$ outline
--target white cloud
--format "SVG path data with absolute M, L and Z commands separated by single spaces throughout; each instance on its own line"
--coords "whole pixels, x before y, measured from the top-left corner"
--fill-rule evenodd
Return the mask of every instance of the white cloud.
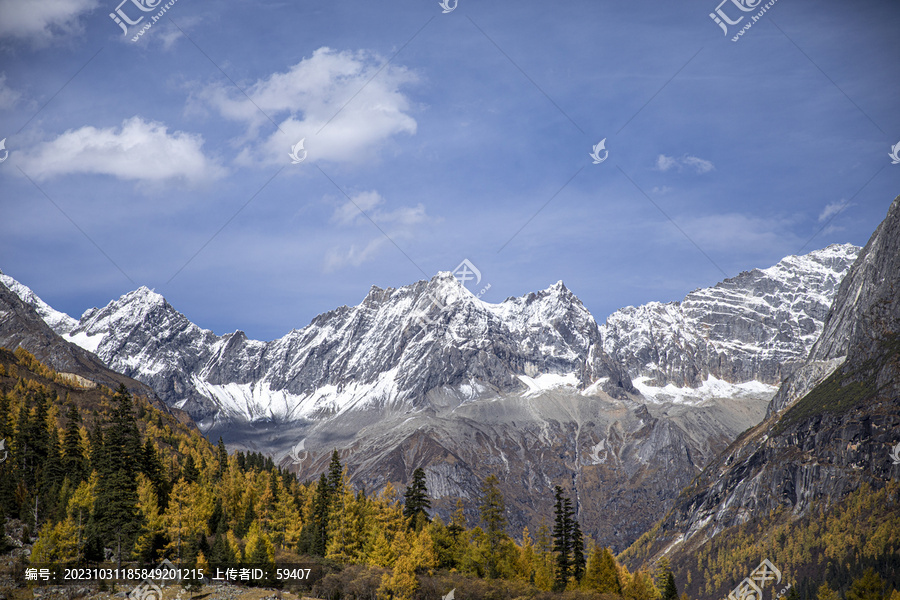
M 148 46 L 152 45 L 161 47 L 163 51 L 171 51 L 180 40 L 186 40 L 184 32 L 188 32 L 193 29 L 199 24 L 203 23 L 202 17 L 186 17 L 179 15 L 177 28 L 171 21 L 160 21 L 154 24 L 153 28 L 138 39 L 136 44 Z M 132 44 L 132 35 L 120 37 L 122 43 Z M 134 28 L 137 30 L 143 22 Z
M 0 38 L 8 37 L 27 40 L 37 45 L 45 44 L 55 37 L 70 34 L 79 33 L 82 29 L 79 19 L 82 14 L 89 12 L 99 6 L 99 0 L 0 0 Z
M 686 166 L 694 168 L 698 174 L 702 174 L 714 170 L 714 166 L 712 162 L 695 156 L 686 156 L 681 160 Z
M 685 155 L 680 159 L 662 154 L 657 157 L 656 170 L 664 172 L 676 168 L 679 172 L 686 168 L 692 169 L 699 174 L 704 174 L 715 169 L 714 164 L 710 161 L 691 155 Z
M 417 123 L 408 113 L 411 103 L 400 88 L 415 81 L 417 77 L 404 67 L 389 65 L 380 71 L 383 60 L 366 52 L 339 52 L 323 46 L 284 72 L 274 73 L 248 87 L 245 91 L 252 101 L 231 86 L 221 85 L 209 86 L 194 97 L 226 118 L 247 124 L 247 138 L 254 144 L 243 149 L 238 158 L 240 164 L 285 164 L 291 146 L 302 138 L 306 139 L 305 147 L 311 161 L 320 160 L 346 162 L 371 161 L 382 143 L 399 134 L 413 135 L 416 131 Z M 281 127 L 263 138 L 259 134 L 261 127 L 272 128 L 269 117 Z
M 21 93 L 8 86 L 6 82 L 6 77 L 5 73 L 0 73 L 0 110 L 7 110 L 13 108 L 18 102 L 21 97 Z
M 658 156 L 656 169 L 664 172 L 669 170 L 674 167 L 678 166 L 677 160 L 672 157 L 669 157 L 661 154 Z
M 367 191 L 352 196 L 350 200 L 337 206 L 332 216 L 332 222 L 342 227 L 362 228 L 364 232 L 374 230 L 369 241 L 361 246 L 354 242 L 345 250 L 333 249 L 327 253 L 325 260 L 325 271 L 332 271 L 345 266 L 358 266 L 374 258 L 380 249 L 391 244 L 391 240 L 398 243 L 402 240 L 411 238 L 416 233 L 416 227 L 431 221 L 423 205 L 400 207 L 392 211 L 383 209 L 384 200 L 377 191 Z M 369 219 L 375 222 L 382 231 L 376 229 Z
M 828 203 L 825 207 L 817 219 L 820 223 L 825 221 L 846 209 L 849 205 L 845 205 L 843 201 L 842 201 Z
M 97 128 L 89 126 L 67 131 L 50 141 L 43 143 L 19 156 L 19 164 L 28 175 L 41 179 L 67 174 L 88 173 L 110 175 L 121 179 L 148 182 L 161 182 L 169 180 L 179 180 L 194 184 L 217 178 L 224 174 L 224 169 L 202 152 L 203 139 L 200 135 L 177 131 L 170 134 L 165 125 L 157 122 L 147 122 L 136 116 L 124 121 L 120 128 Z

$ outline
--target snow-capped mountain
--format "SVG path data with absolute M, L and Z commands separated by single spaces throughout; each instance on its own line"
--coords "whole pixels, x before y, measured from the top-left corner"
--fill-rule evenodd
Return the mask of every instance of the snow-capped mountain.
M 51 308 L 25 286 L 4 275 L 2 281 L 43 317 L 57 333 L 99 356 L 110 367 L 151 386 L 167 403 L 185 409 L 201 421 L 306 420 L 372 404 L 424 407 L 438 390 L 468 400 L 511 392 L 527 393 L 562 384 L 582 391 L 592 386 L 620 399 L 637 388 L 649 399 L 683 400 L 774 393 L 775 387 L 805 357 L 822 331 L 823 322 L 840 281 L 860 250 L 848 244 L 830 246 L 803 256 L 790 256 L 768 269 L 744 272 L 713 287 L 692 292 L 681 303 L 650 303 L 617 311 L 600 328 L 579 299 L 560 282 L 541 292 L 491 305 L 475 298 L 448 273 L 398 289 L 372 288 L 361 304 L 320 314 L 307 326 L 272 342 L 251 341 L 242 331 L 219 336 L 192 323 L 155 292 L 142 287 L 101 308 L 88 310 L 78 321 Z
M 682 302 L 666 303 L 653 302 L 637 307 L 627 307 L 611 315 L 601 327 L 604 350 L 623 366 L 638 388 L 648 396 L 669 396 L 685 393 L 682 388 L 704 388 L 718 380 L 733 383 L 755 382 L 776 386 L 803 361 L 822 332 L 824 321 L 840 283 L 861 250 L 856 245 L 831 245 L 803 256 L 789 256 L 770 268 L 745 272 L 711 287 L 690 292 Z
M 34 293 L 31 289 L 9 276 L 4 274 L 0 270 L 0 283 L 7 287 L 10 291 L 17 295 L 22 301 L 34 308 L 43 321 L 48 325 L 57 333 L 61 335 L 69 332 L 78 326 L 78 321 L 65 313 L 56 310 L 51 307 Z
M 99 309 L 87 310 L 76 327 L 61 331 L 66 338 L 96 353 L 112 368 L 144 381 L 168 402 L 190 411 L 199 420 L 306 420 L 369 406 L 425 407 L 439 390 L 463 400 L 566 384 L 582 390 L 592 385 L 616 397 L 633 390 L 628 379 L 601 349 L 599 331 L 593 317 L 561 282 L 546 290 L 492 306 L 477 299 L 446 272 L 430 280 L 397 289 L 373 288 L 359 306 L 338 308 L 315 318 L 310 325 L 271 342 L 250 341 L 242 331 L 220 337 L 195 325 L 154 292 L 142 287 Z
M 815 523 L 840 522 L 840 513 L 857 528 L 847 548 L 833 542 L 826 528 L 809 529 L 824 537 L 823 548 L 836 553 L 823 560 L 820 554 L 790 549 L 793 577 L 805 573 L 820 575 L 842 561 L 851 565 L 869 539 L 880 535 L 872 527 L 886 521 L 866 521 L 858 504 L 839 506 L 849 493 L 863 488 L 866 499 L 885 497 L 884 490 L 900 477 L 900 465 L 890 456 L 900 436 L 900 296 L 900 199 L 896 198 L 842 283 L 824 325 L 823 333 L 810 353 L 806 367 L 816 367 L 816 374 L 786 381 L 772 405 L 781 397 L 781 405 L 770 410 L 765 421 L 746 432 L 706 467 L 702 474 L 679 496 L 672 509 L 627 555 L 632 568 L 650 564 L 665 554 L 678 575 L 706 571 L 708 563 L 728 564 L 723 544 L 714 545 L 722 537 L 741 540 L 740 556 L 746 557 L 747 549 L 764 547 L 761 541 L 792 534 L 783 525 L 809 519 Z M 714 598 L 700 577 L 687 590 L 691 597 Z M 896 500 L 886 500 L 885 510 L 897 512 Z M 880 558 L 868 554 L 866 560 L 877 562 Z M 706 564 L 698 556 L 712 557 Z M 838 364 L 824 369 L 826 362 Z
M 155 292 L 143 287 L 84 314 L 76 324 L 47 306 L 23 285 L 14 289 L 68 340 L 96 353 L 110 368 L 148 384 L 170 405 L 187 410 L 211 435 L 222 435 L 230 445 L 272 453 L 307 478 L 323 470 L 333 448 L 340 450 L 355 482 L 376 491 L 388 481 L 403 485 L 415 467 L 422 466 L 438 513 L 451 511 L 444 498 L 474 498 L 486 473 L 497 473 L 509 503 L 512 527 L 535 526 L 539 514 L 548 514 L 555 484 L 573 492 L 584 528 L 603 544 L 622 550 L 664 513 L 684 486 L 741 432 L 761 421 L 781 375 L 810 351 L 837 287 L 859 248 L 836 245 L 801 257 L 788 257 L 770 269 L 753 271 L 691 294 L 681 303 L 648 305 L 617 311 L 602 327 L 562 281 L 540 292 L 490 305 L 476 298 L 447 273 L 397 289 L 373 287 L 359 306 L 339 308 L 316 317 L 309 325 L 270 342 L 250 340 L 242 331 L 220 336 L 198 327 Z M 303 461 L 288 452 L 304 439 Z

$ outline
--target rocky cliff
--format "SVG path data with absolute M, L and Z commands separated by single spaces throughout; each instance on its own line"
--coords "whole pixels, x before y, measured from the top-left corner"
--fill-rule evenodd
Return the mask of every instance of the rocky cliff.
M 801 256 L 789 256 L 768 269 L 755 269 L 724 281 L 711 288 L 697 290 L 687 295 L 682 302 L 665 304 L 653 302 L 637 307 L 627 307 L 611 315 L 601 327 L 604 350 L 626 369 L 630 377 L 648 386 L 698 387 L 711 376 L 732 383 L 752 381 L 777 385 L 805 360 L 811 347 L 822 333 L 824 321 L 838 287 L 860 250 L 857 246 L 846 244 L 832 246 Z
M 796 519 L 808 514 L 812 507 L 830 507 L 864 484 L 876 491 L 900 475 L 900 466 L 891 460 L 891 447 L 900 441 L 900 293 L 900 202 L 898 198 L 851 268 L 828 315 L 822 336 L 810 354 L 810 365 L 832 361 L 837 366 L 796 401 L 771 412 L 768 419 L 742 436 L 704 469 L 703 473 L 683 491 L 673 508 L 648 537 L 629 551 L 629 555 L 645 561 L 665 554 L 686 569 L 693 563 L 692 553 L 717 536 L 747 523 L 760 523 L 780 511 Z M 800 386 L 796 381 L 787 383 L 797 390 Z

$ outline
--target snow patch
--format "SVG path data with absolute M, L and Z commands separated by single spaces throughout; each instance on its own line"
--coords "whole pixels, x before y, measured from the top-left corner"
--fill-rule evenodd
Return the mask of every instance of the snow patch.
M 603 390 L 604 385 L 609 382 L 610 378 L 608 377 L 601 377 L 596 381 L 581 392 L 581 395 L 586 396 L 591 396 L 596 395 Z
M 66 333 L 72 330 L 78 325 L 78 321 L 67 314 L 60 311 L 55 310 L 34 293 L 30 288 L 19 282 L 11 277 L 0 272 L 0 282 L 16 295 L 25 303 L 33 307 L 45 323 L 58 334 Z
M 76 333 L 68 333 L 63 336 L 66 340 L 88 351 L 96 354 L 98 348 L 104 337 L 103 334 L 90 335 L 82 330 Z
M 635 388 L 648 399 L 656 403 L 669 402 L 681 404 L 695 405 L 713 398 L 732 398 L 737 399 L 749 397 L 773 397 L 779 387 L 754 380 L 736 384 L 727 382 L 710 375 L 698 388 L 680 387 L 670 384 L 663 387 L 647 385 L 648 377 L 641 376 L 631 381 Z
M 554 374 L 548 373 L 539 375 L 533 378 L 525 375 L 516 375 L 529 388 L 525 395 L 531 395 L 556 388 L 568 386 L 571 387 L 577 387 L 580 383 L 576 373 L 560 374 Z

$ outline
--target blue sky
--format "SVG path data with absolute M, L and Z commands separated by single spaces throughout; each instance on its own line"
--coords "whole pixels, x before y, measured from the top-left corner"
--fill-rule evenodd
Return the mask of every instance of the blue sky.
M 76 316 L 140 285 L 152 287 L 195 322 L 220 334 L 241 329 L 257 339 L 273 339 L 337 306 L 359 303 L 371 286 L 403 286 L 470 259 L 491 287 L 482 299 L 493 302 L 545 288 L 562 278 L 600 321 L 619 307 L 655 300 L 669 301 L 747 269 L 772 265 L 783 256 L 839 242 L 864 244 L 900 190 L 900 169 L 887 155 L 900 140 L 900 3 L 778 0 L 735 43 L 730 39 L 762 9 L 760 0 L 656 2 L 478 2 L 462 0 L 446 14 L 436 0 L 369 2 L 177 0 L 136 42 L 131 39 L 165 3 L 158 0 L 128 0 L 120 10 L 132 20 L 145 16 L 126 36 L 110 17 L 119 0 L 0 0 L 0 134 L 10 155 L 0 166 L 0 269 L 29 286 L 53 306 Z M 745 17 L 725 35 L 709 15 L 718 8 L 732 20 Z M 307 158 L 294 165 L 288 153 L 302 137 Z M 609 155 L 594 165 L 589 153 L 602 138 Z

